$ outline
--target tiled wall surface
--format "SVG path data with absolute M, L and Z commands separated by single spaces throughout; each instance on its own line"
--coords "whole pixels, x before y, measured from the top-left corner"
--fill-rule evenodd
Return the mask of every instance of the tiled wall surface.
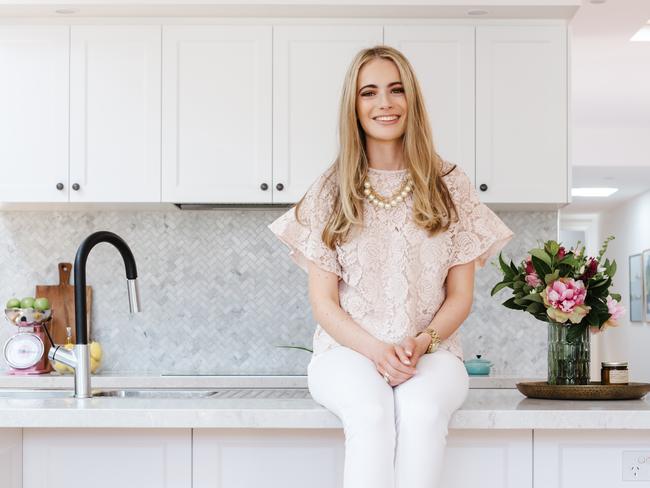
M 94 289 L 91 336 L 102 343 L 104 350 L 103 372 L 256 375 L 304 375 L 310 356 L 307 351 L 277 347 L 284 344 L 310 347 L 314 326 L 307 297 L 307 275 L 289 259 L 287 249 L 265 226 L 286 210 L 269 208 L 264 210 L 36 212 L 20 211 L 0 211 L 0 303 L 13 296 L 33 295 L 35 284 L 55 284 L 58 280 L 57 262 L 73 262 L 77 247 L 88 234 L 98 230 L 110 230 L 124 238 L 134 252 L 138 266 L 143 313 L 129 317 L 124 269 L 118 252 L 108 244 L 99 244 L 88 259 L 87 281 Z M 466 359 L 478 354 L 494 362 L 493 374 L 546 377 L 546 326 L 526 314 L 501 307 L 509 292 L 503 291 L 496 297 L 489 297 L 489 291 L 501 276 L 490 263 L 477 273 L 474 307 L 469 319 L 461 326 Z M 518 261 L 540 240 L 557 237 L 557 212 L 497 212 L 516 235 L 503 254 Z M 0 324 L 0 347 L 16 329 L 4 320 Z M 0 359 L 0 371 L 8 368 Z

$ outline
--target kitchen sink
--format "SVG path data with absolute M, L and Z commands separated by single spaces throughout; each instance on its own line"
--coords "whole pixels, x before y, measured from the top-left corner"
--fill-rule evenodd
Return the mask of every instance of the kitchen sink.
M 307 388 L 222 388 L 220 389 L 205 389 L 201 390 L 191 389 L 126 389 L 104 390 L 94 390 L 92 394 L 95 397 L 126 398 L 139 399 L 251 399 L 311 399 L 309 392 Z M 35 389 L 31 390 L 5 389 L 0 389 L 0 398 L 29 399 L 58 398 L 73 398 L 74 394 L 73 390 L 55 390 Z
M 204 390 L 162 389 L 132 389 L 97 391 L 92 396 L 105 397 L 136 398 L 148 398 L 175 399 L 179 398 L 200 399 L 305 399 L 311 398 L 307 388 L 223 388 L 222 389 Z

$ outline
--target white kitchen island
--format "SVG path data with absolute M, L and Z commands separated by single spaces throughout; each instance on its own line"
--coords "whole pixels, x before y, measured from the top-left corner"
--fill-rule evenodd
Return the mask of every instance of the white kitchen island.
M 344 451 L 344 435 L 340 419 L 309 398 L 305 389 L 287 387 L 304 381 L 304 377 L 287 378 L 284 383 L 262 377 L 248 386 L 283 388 L 274 398 L 144 398 L 96 397 L 82 401 L 67 397 L 29 398 L 0 389 L 0 436 L 0 470 L 3 488 L 85 487 L 91 478 L 94 486 L 203 488 L 291 487 L 341 488 Z M 450 420 L 444 488 L 481 487 L 507 488 L 583 486 L 591 488 L 650 487 L 650 481 L 641 481 L 650 463 L 650 400 L 598 402 L 560 401 L 528 399 L 512 388 L 477 388 L 474 384 L 465 403 Z M 207 385 L 205 378 L 166 379 L 157 382 L 169 389 L 175 381 L 196 388 Z M 2 378 L 0 385 L 16 387 L 20 380 Z M 65 466 L 76 476 L 60 478 Z M 638 478 L 632 484 L 623 478 Z

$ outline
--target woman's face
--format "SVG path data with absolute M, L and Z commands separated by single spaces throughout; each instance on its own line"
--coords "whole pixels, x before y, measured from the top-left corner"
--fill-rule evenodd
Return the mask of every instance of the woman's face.
M 356 105 L 357 115 L 367 138 L 372 138 L 384 141 L 388 141 L 401 138 L 404 133 L 406 125 L 407 107 L 406 99 L 397 67 L 391 60 L 377 58 L 366 63 L 359 72 L 357 87 Z M 388 116 L 393 119 L 397 116 L 397 120 L 383 120 L 377 117 Z

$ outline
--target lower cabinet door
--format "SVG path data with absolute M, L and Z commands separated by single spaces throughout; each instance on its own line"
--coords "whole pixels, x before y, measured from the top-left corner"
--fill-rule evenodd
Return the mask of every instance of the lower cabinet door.
M 342 429 L 198 429 L 193 432 L 193 488 L 341 488 L 343 479 L 344 438 Z
M 448 435 L 443 474 L 440 486 L 446 488 L 532 488 L 532 463 L 532 430 L 509 430 L 488 429 L 484 430 L 450 430 Z
M 191 488 L 191 429 L 23 429 L 23 488 Z
M 650 430 L 536 430 L 534 437 L 535 460 L 534 479 L 535 487 L 548 488 L 580 487 L 597 488 L 650 488 Z
M 5 488 L 22 488 L 22 433 L 20 428 L 0 428 L 0 487 Z

